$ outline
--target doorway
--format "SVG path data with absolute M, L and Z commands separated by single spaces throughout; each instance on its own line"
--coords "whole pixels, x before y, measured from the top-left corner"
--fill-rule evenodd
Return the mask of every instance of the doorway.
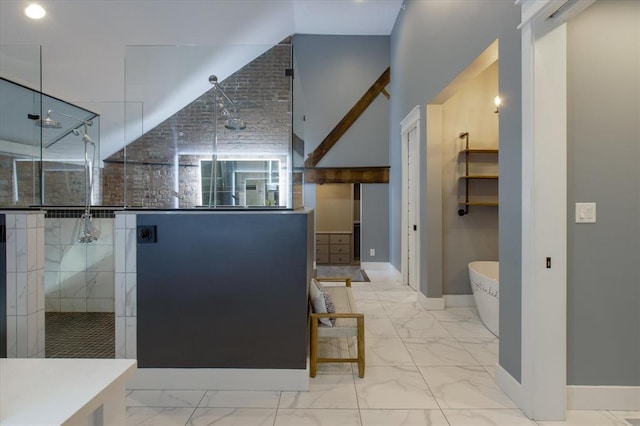
M 419 166 L 420 162 L 419 152 L 420 130 L 420 107 L 416 106 L 401 123 L 402 159 L 403 168 L 402 173 L 402 204 L 403 208 L 402 217 L 402 248 L 401 271 L 404 284 L 409 286 L 416 291 L 420 291 L 420 246 L 419 242 L 420 216 L 419 194 L 420 182 Z
M 348 183 L 321 184 L 316 186 L 316 262 L 319 265 L 359 265 L 360 251 L 360 199 L 356 200 L 356 184 Z
M 416 126 L 408 132 L 406 142 L 408 146 L 407 167 L 408 171 L 407 190 L 407 211 L 408 219 L 406 231 L 408 240 L 407 255 L 407 262 L 408 266 L 407 271 L 407 281 L 409 286 L 418 292 L 419 284 L 418 267 L 419 259 L 418 234 L 417 230 L 419 194 L 418 190 L 419 186 L 419 167 L 417 131 Z
M 498 91 L 498 39 L 492 43 L 439 93 L 426 107 L 426 167 L 425 176 L 426 210 L 423 216 L 427 221 L 422 226 L 428 236 L 422 244 L 425 254 L 422 263 L 427 309 L 436 310 L 443 309 L 447 306 L 471 306 L 475 304 L 470 285 L 467 264 L 472 261 L 495 261 L 498 257 L 498 212 L 497 208 L 498 188 L 498 127 L 499 115 L 496 111 L 495 98 Z M 471 149 L 474 155 L 468 162 L 466 157 Z M 471 183 L 469 176 L 478 178 Z

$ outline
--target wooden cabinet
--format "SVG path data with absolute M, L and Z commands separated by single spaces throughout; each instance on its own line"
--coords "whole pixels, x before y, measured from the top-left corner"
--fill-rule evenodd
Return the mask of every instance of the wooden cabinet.
M 350 234 L 328 233 L 318 233 L 316 236 L 316 264 L 350 264 L 352 260 L 352 251 L 351 236 Z
M 329 264 L 329 235 L 323 234 L 316 234 L 316 264 Z

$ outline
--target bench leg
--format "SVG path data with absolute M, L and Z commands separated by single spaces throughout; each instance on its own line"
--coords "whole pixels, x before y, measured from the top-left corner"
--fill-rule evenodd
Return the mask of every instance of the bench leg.
M 357 318 L 357 351 L 358 367 L 359 377 L 363 379 L 365 372 L 365 356 L 364 323 L 364 317 L 360 317 L 362 318 Z
M 311 319 L 310 344 L 310 377 L 315 377 L 317 370 L 318 344 L 318 323 L 317 319 L 313 318 Z

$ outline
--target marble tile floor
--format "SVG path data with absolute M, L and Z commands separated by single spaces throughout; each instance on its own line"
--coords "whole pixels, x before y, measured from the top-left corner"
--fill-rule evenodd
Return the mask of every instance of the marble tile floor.
M 309 392 L 268 392 L 220 391 L 208 389 L 179 390 L 129 390 L 127 397 L 127 426 L 217 425 L 252 426 L 441 426 L 482 426 L 487 425 L 510 426 L 528 425 L 553 426 L 585 426 L 634 425 L 640 417 L 640 412 L 569 411 L 565 422 L 535 422 L 528 419 L 497 386 L 493 379 L 494 367 L 497 362 L 498 341 L 482 324 L 475 309 L 463 307 L 437 312 L 427 311 L 417 304 L 415 292 L 399 283 L 393 271 L 385 269 L 367 269 L 371 281 L 353 284 L 359 308 L 365 313 L 367 364 L 365 378 L 359 379 L 355 364 L 319 364 L 317 377 L 311 379 Z M 346 339 L 335 342 L 322 342 L 322 351 L 328 356 L 350 353 L 354 356 L 355 343 Z

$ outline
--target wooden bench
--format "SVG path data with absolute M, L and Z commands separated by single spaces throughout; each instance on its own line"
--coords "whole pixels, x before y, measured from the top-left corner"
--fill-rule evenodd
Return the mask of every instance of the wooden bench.
M 351 288 L 351 279 L 347 277 L 315 278 L 320 282 L 326 282 L 345 283 L 345 285 L 329 286 L 324 287 L 334 301 L 336 313 L 311 313 L 310 361 L 310 377 L 316 377 L 317 363 L 342 362 L 357 362 L 358 366 L 359 377 L 363 379 L 365 370 L 364 314 L 358 312 Z M 318 357 L 318 337 L 357 337 L 357 358 L 324 358 Z M 335 326 L 330 327 L 319 322 L 320 318 L 336 318 Z

